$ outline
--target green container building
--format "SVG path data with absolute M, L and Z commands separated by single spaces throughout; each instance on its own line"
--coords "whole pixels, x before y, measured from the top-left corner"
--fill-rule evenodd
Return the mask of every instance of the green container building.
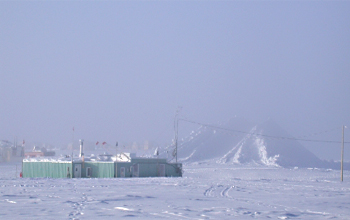
M 119 178 L 142 177 L 182 177 L 182 163 L 168 163 L 166 159 L 150 158 L 129 158 L 129 160 L 125 161 L 112 160 L 108 161 L 95 160 L 93 161 L 86 157 L 85 161 L 79 160 L 68 161 L 66 160 L 31 160 L 23 159 L 22 172 L 23 177 L 32 178 Z
M 113 161 L 106 161 L 108 162 L 102 161 L 88 161 L 86 162 L 73 162 L 73 167 L 74 169 L 73 174 L 73 178 L 114 178 L 115 176 L 114 163 Z
M 23 177 L 31 177 L 29 178 L 38 177 L 59 178 L 64 178 L 71 177 L 72 166 L 72 162 L 60 161 L 28 161 L 24 160 L 23 162 L 22 169 L 22 173 Z
M 123 177 L 121 178 L 128 177 L 182 177 L 182 163 L 168 163 L 166 159 L 148 158 L 132 158 L 130 162 L 115 162 L 116 177 Z

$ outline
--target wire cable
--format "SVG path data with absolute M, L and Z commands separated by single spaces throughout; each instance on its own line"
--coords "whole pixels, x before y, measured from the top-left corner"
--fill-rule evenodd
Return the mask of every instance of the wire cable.
M 322 140 L 305 139 L 301 138 L 287 137 L 278 136 L 268 135 L 257 133 L 251 132 L 247 132 L 233 129 L 225 128 L 213 125 L 207 124 L 202 123 L 191 120 L 186 119 L 182 118 L 177 119 L 179 120 L 203 126 L 227 131 L 232 132 L 240 133 L 245 134 L 255 135 L 265 137 L 276 139 L 287 140 L 292 140 L 309 142 L 328 143 L 336 143 L 338 144 L 343 143 L 340 141 Z M 345 143 L 350 143 L 350 142 L 343 142 Z M 316 134 L 315 132 L 314 136 Z

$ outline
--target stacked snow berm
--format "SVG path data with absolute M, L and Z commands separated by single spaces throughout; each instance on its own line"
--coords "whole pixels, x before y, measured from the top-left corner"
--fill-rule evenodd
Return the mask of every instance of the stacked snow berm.
M 246 120 L 238 117 L 231 119 L 228 123 L 217 126 L 225 129 L 216 129 L 212 127 L 200 127 L 197 132 L 194 132 L 180 144 L 178 151 L 178 156 L 182 162 L 196 162 L 201 161 L 214 160 L 219 163 L 247 164 L 248 163 L 265 165 L 270 166 L 295 167 L 324 167 L 324 162 L 318 158 L 312 153 L 302 146 L 298 141 L 282 138 L 283 137 L 292 138 L 289 134 L 273 121 L 270 119 L 263 123 L 258 125 L 254 125 Z

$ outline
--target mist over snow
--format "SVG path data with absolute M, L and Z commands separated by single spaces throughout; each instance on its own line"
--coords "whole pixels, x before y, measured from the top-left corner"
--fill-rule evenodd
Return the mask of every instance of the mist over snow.
M 299 141 L 285 138 L 293 138 L 291 135 L 270 118 L 261 124 L 254 124 L 243 118 L 235 117 L 224 124 L 218 125 L 217 128 L 213 127 L 201 126 L 198 130 L 194 131 L 186 138 L 179 142 L 178 149 L 178 155 L 179 161 L 186 162 L 210 161 L 223 164 L 253 164 L 266 166 L 299 167 L 312 167 L 337 168 L 337 163 L 324 161 L 320 159 L 302 145 Z

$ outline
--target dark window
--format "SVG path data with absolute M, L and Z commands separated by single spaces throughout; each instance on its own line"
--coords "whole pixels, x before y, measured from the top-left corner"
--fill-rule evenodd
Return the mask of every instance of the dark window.
M 86 175 L 87 177 L 91 177 L 92 175 L 92 171 L 91 167 L 87 167 L 86 170 Z

